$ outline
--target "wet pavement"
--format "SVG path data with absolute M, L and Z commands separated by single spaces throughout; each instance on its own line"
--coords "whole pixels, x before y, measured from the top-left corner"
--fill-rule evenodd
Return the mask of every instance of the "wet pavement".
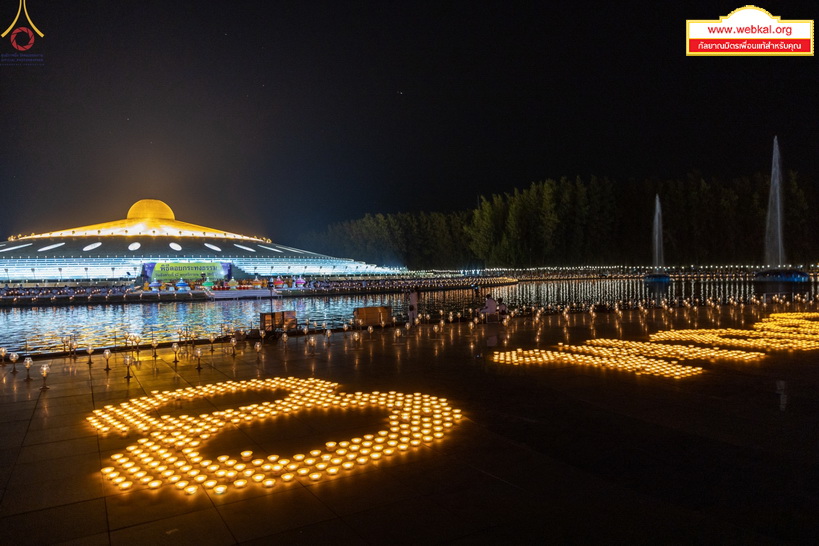
M 703 373 L 680 380 L 570 364 L 508 366 L 491 362 L 493 350 L 544 348 L 600 336 L 644 340 L 657 329 L 732 325 L 747 328 L 770 310 L 724 308 L 697 312 L 652 310 L 644 313 L 556 316 L 516 318 L 507 325 L 446 324 L 440 332 L 425 324 L 395 337 L 393 328 L 369 332 L 316 335 L 313 347 L 302 336 L 266 343 L 257 355 L 252 341 L 238 345 L 235 356 L 229 345 L 200 345 L 201 361 L 188 349 L 175 357 L 169 348 L 141 351 L 126 380 L 125 353 L 115 353 L 106 372 L 102 355 L 67 357 L 34 360 L 29 383 L 20 360 L 15 374 L 6 358 L 0 385 L 0 528 L 6 544 L 188 544 L 319 543 L 353 544 L 506 543 L 813 543 L 819 534 L 819 395 L 816 352 L 785 352 L 756 362 L 702 361 Z M 176 433 L 187 415 L 209 415 L 259 404 L 270 409 L 288 394 L 286 387 L 244 388 L 252 381 L 287 377 L 328 381 L 353 397 L 393 391 L 443 403 L 461 412 L 439 439 L 426 435 L 417 443 L 376 459 L 371 454 L 332 475 L 324 468 L 317 476 L 268 471 L 275 483 L 236 486 L 230 474 L 215 479 L 229 487 L 222 493 L 189 475 L 190 494 L 168 480 L 153 488 L 114 463 L 113 455 L 124 454 L 159 429 L 100 432 L 86 420 L 93 412 L 137 398 L 150 400 L 164 392 L 234 381 L 232 392 L 169 396 L 160 407 L 144 412 L 155 419 L 165 414 L 166 434 Z M 191 453 L 215 463 L 221 454 L 242 462 L 241 451 L 252 450 L 254 458 L 277 454 L 283 458 L 325 449 L 325 442 L 383 436 L 386 449 L 392 405 L 302 406 L 273 416 L 224 422 Z M 100 471 L 115 467 L 134 485 L 124 490 Z M 51 364 L 44 391 L 40 368 L 43 363 Z M 197 461 L 184 461 L 204 475 L 208 471 Z

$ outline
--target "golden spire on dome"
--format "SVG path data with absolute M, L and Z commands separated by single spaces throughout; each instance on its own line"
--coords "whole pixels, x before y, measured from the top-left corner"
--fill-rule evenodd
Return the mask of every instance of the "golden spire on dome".
M 142 199 L 133 204 L 130 208 L 127 214 L 127 219 L 152 219 L 175 220 L 175 215 L 171 208 L 163 201 L 155 199 Z

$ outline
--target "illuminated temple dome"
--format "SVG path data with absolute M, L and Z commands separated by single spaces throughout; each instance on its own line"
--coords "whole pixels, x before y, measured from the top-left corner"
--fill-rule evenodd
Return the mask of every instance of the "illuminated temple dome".
M 135 203 L 130 208 L 125 219 L 68 229 L 59 231 L 28 236 L 28 238 L 40 238 L 74 236 L 128 236 L 139 235 L 162 236 L 191 237 L 209 237 L 239 239 L 257 239 L 176 220 L 173 210 L 163 201 L 154 199 L 143 199 Z
M 143 199 L 133 204 L 124 219 L 14 238 L 0 244 L 0 274 L 2 282 L 33 282 L 135 279 L 149 279 L 161 270 L 177 271 L 180 277 L 194 279 L 205 273 L 212 280 L 227 277 L 246 278 L 279 275 L 352 275 L 393 272 L 350 259 L 337 258 L 274 243 L 268 239 L 243 235 L 177 220 L 172 208 L 158 199 Z

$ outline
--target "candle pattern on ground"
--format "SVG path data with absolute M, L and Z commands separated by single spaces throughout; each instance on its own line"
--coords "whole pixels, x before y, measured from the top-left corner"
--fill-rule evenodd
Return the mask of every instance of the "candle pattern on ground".
M 495 352 L 492 358 L 494 362 L 512 365 L 541 364 L 556 364 L 585 365 L 672 378 L 685 378 L 703 373 L 702 367 L 683 365 L 678 361 L 693 360 L 712 360 L 757 361 L 766 357 L 769 351 L 806 351 L 819 349 L 819 313 L 775 313 L 753 325 L 751 330 L 731 329 L 692 329 L 661 331 L 651 335 L 649 343 L 605 338 L 588 340 L 582 345 L 569 345 L 559 344 L 555 350 L 542 350 L 538 349 Z M 691 342 L 699 345 L 684 345 L 662 342 Z M 738 347 L 749 350 L 723 349 L 718 347 Z
M 301 379 L 291 377 L 233 381 L 160 392 L 96 410 L 87 419 L 100 433 L 137 431 L 144 436 L 121 452 L 112 455 L 113 465 L 101 469 L 102 475 L 124 492 L 138 485 L 151 489 L 172 486 L 187 494 L 193 494 L 203 489 L 222 495 L 232 488 L 260 487 L 269 488 L 280 482 L 289 482 L 301 478 L 314 482 L 369 464 L 444 438 L 461 418 L 461 410 L 450 407 L 445 398 L 419 393 L 379 392 L 334 393 L 339 384 L 313 378 Z M 328 442 L 307 452 L 282 457 L 278 453 L 258 456 L 251 451 L 221 455 L 212 460 L 201 454 L 202 445 L 210 438 L 229 427 L 312 409 L 361 408 L 380 407 L 388 411 L 386 427 L 373 433 L 349 439 Z M 290 393 L 284 398 L 200 415 L 156 416 L 156 409 L 170 402 L 254 390 L 284 390 Z
M 685 341 L 714 346 L 740 347 L 765 351 L 805 351 L 819 349 L 819 313 L 776 313 L 756 323 L 751 330 L 729 329 L 694 329 L 662 331 L 650 336 L 651 341 Z
M 641 355 L 588 346 L 563 346 L 557 351 L 535 349 L 531 350 L 518 349 L 514 351 L 500 352 L 495 352 L 492 358 L 494 362 L 511 365 L 554 364 L 580 365 L 612 369 L 630 372 L 637 374 L 643 374 L 674 378 L 688 377 L 702 373 L 702 367 L 687 366 L 655 358 L 650 358 Z

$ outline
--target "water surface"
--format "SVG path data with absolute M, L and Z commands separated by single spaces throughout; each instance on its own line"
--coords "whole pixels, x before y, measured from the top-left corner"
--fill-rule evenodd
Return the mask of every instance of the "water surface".
M 260 312 L 294 310 L 301 326 L 309 323 L 311 328 L 338 328 L 351 319 L 355 308 L 370 306 L 390 306 L 398 320 L 406 319 L 407 296 L 403 294 L 364 295 L 202 302 L 178 302 L 116 305 L 88 305 L 8 309 L 0 310 L 0 346 L 8 350 L 34 354 L 63 350 L 62 338 L 70 335 L 83 350 L 89 345 L 97 349 L 122 345 L 125 334 L 137 333 L 142 337 L 142 343 L 178 341 L 180 329 L 191 331 L 200 339 L 213 334 L 219 336 L 235 330 L 257 328 Z M 684 301 L 745 302 L 755 295 L 753 282 L 739 280 L 675 281 L 659 293 L 650 288 L 639 278 L 627 279 L 561 280 L 522 283 L 490 290 L 495 298 L 502 297 L 511 308 L 544 307 L 555 310 L 570 306 L 574 310 L 583 311 L 594 305 L 618 303 L 621 307 L 660 305 L 662 298 L 674 305 Z M 483 305 L 484 294 L 467 289 L 422 293 L 419 303 L 421 314 L 439 319 L 451 312 L 468 316 Z M 807 296 L 814 297 L 814 285 L 810 283 L 801 288 Z

